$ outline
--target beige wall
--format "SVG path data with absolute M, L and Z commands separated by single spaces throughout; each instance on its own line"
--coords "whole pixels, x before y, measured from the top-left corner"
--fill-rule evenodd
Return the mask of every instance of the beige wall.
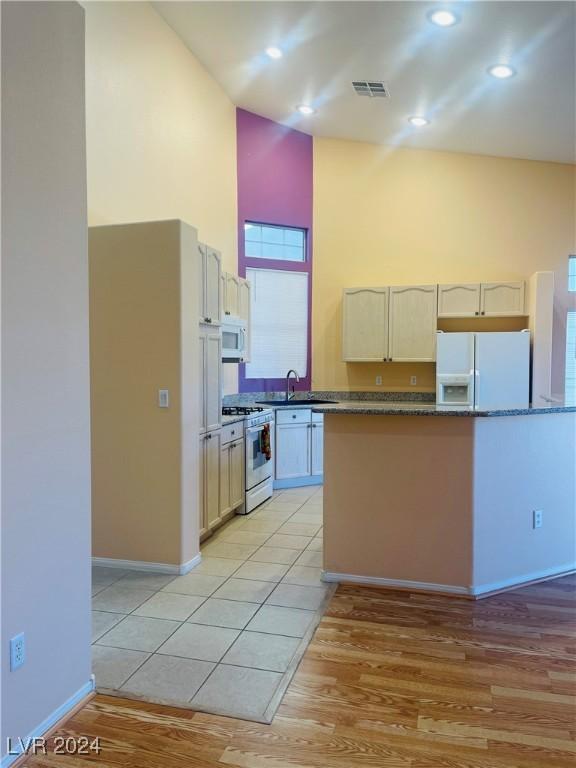
M 325 415 L 324 489 L 324 570 L 331 580 L 386 584 L 435 590 L 444 588 L 457 593 L 479 594 L 572 570 L 576 567 L 574 462 L 576 430 L 576 413 L 539 415 L 501 417 Z M 544 511 L 544 527 L 534 530 L 531 517 L 536 508 Z
M 24 740 L 59 709 L 90 691 L 90 455 L 85 127 L 84 122 L 84 12 L 74 2 L 2 2 L 2 18 L 2 297 L 2 303 L 1 564 L 1 695 L 0 752 L 5 755 L 7 737 Z M 25 665 L 14 671 L 9 670 L 9 639 L 24 631 L 27 651 Z
M 198 554 L 199 539 L 197 486 L 198 468 L 198 292 L 196 288 L 197 233 L 177 220 L 128 226 L 90 227 L 90 339 L 91 371 L 93 556 L 98 557 L 151 562 L 181 566 Z M 158 389 L 169 389 L 170 408 L 158 408 Z
M 576 568 L 576 414 L 475 419 L 474 466 L 474 584 L 480 586 L 547 571 L 561 572 Z M 543 510 L 543 527 L 535 530 L 532 525 L 533 510 Z
M 467 418 L 443 418 L 424 416 L 385 416 L 325 415 L 324 476 L 324 568 L 325 572 L 467 587 L 472 581 L 472 524 L 473 419 Z
M 390 148 L 358 142 L 317 138 L 314 142 L 314 282 L 313 305 L 313 387 L 320 389 L 409 389 L 410 374 L 418 375 L 418 389 L 434 389 L 434 364 L 346 364 L 341 361 L 341 294 L 344 287 L 371 285 L 528 279 L 535 270 L 555 271 L 556 295 L 554 377 L 553 390 L 560 391 L 563 376 L 565 317 L 569 302 L 567 290 L 567 256 L 575 251 L 575 173 L 574 166 L 442 152 Z M 383 375 L 383 387 L 374 387 L 376 374 Z
M 219 85 L 211 77 L 180 39 L 148 3 L 87 2 L 86 7 L 86 79 L 89 224 L 94 225 L 165 219 L 181 219 L 197 229 L 201 240 L 222 251 L 224 269 L 237 273 L 236 140 L 235 107 Z M 236 391 L 237 365 L 225 365 L 225 391 Z

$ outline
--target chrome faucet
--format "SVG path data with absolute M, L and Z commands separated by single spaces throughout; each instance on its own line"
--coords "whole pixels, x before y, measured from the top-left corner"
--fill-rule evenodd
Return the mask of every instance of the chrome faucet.
M 294 395 L 294 393 L 290 394 L 289 387 L 290 378 L 291 374 L 294 374 L 295 380 L 297 383 L 300 381 L 298 373 L 292 369 L 287 372 L 286 378 L 286 401 L 289 401 Z

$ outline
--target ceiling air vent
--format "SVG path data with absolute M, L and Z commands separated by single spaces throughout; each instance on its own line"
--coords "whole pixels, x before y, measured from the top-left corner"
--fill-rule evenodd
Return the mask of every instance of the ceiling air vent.
M 361 96 L 385 98 L 389 98 L 390 94 L 384 82 L 375 80 L 369 81 L 363 80 L 365 81 L 353 81 L 352 85 L 356 93 Z

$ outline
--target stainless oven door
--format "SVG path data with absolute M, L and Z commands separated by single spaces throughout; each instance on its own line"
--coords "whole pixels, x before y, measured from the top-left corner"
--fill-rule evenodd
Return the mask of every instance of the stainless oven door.
M 249 490 L 261 482 L 271 477 L 273 473 L 273 464 L 272 459 L 267 460 L 265 455 L 261 449 L 261 434 L 265 425 L 259 425 L 247 429 L 245 435 L 246 457 L 246 489 Z M 273 426 L 271 423 L 270 427 L 272 430 Z

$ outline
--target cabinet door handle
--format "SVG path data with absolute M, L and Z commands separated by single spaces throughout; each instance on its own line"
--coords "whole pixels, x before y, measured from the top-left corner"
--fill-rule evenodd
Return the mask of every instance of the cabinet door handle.
M 296 415 L 292 415 L 292 418 L 295 419 L 298 417 Z
M 235 431 L 233 430 L 231 430 L 231 435 L 234 435 L 235 433 Z
M 484 316 L 485 315 L 485 311 L 482 311 L 481 314 L 482 315 Z
M 479 315 L 479 311 L 476 311 L 475 314 L 477 317 Z
M 206 437 L 206 439 L 212 439 L 212 434 L 208 434 Z

